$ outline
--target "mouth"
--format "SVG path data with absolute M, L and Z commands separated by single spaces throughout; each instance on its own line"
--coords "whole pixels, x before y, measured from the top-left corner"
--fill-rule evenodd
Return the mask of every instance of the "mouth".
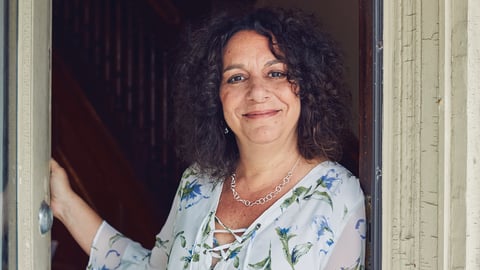
M 243 114 L 241 115 L 244 117 L 251 119 L 261 118 L 270 117 L 275 115 L 282 111 L 280 110 L 266 110 L 264 111 L 254 111 Z

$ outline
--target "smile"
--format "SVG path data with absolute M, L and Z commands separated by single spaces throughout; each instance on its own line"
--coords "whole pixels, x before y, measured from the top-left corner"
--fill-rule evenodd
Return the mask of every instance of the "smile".
M 257 111 L 249 112 L 241 115 L 244 117 L 250 118 L 252 119 L 257 118 L 261 118 L 273 116 L 277 114 L 277 113 L 281 111 L 282 110 L 269 110 L 265 111 Z

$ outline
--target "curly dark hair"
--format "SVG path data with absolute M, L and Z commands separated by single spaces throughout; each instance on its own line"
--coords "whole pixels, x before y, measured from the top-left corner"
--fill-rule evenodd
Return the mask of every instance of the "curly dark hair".
M 340 55 L 336 49 L 336 44 L 321 30 L 313 15 L 306 14 L 298 10 L 286 10 L 278 8 L 261 8 L 241 16 L 222 14 L 213 18 L 204 26 L 199 28 L 189 36 L 189 41 L 185 42 L 188 47 L 180 58 L 174 74 L 175 130 L 179 141 L 177 148 L 179 156 L 190 164 L 195 163 L 201 171 L 207 172 L 214 176 L 224 177 L 233 172 L 237 164 L 239 155 L 235 137 L 232 133 L 223 134 L 226 126 L 219 94 L 223 65 L 223 51 L 230 38 L 236 33 L 243 30 L 253 30 L 269 39 L 270 49 L 275 56 L 287 64 L 287 79 L 300 88 L 301 111 L 298 126 L 298 148 L 301 155 L 307 159 L 322 157 L 336 161 L 341 157 L 342 149 L 341 144 L 342 136 L 349 126 L 350 115 L 346 104 L 348 93 L 345 88 L 343 74 L 344 70 Z

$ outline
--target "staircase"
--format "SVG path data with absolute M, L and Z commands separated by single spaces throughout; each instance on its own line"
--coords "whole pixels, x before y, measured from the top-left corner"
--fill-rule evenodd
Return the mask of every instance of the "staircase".
M 120 231 L 149 248 L 153 247 L 155 236 L 159 231 L 168 213 L 180 175 L 185 166 L 175 158 L 172 128 L 172 113 L 169 76 L 172 54 L 180 24 L 180 14 L 169 0 L 53 0 L 52 98 L 52 154 L 67 170 L 73 187 L 99 214 Z M 51 238 L 59 243 L 52 262 L 52 269 L 86 269 L 87 257 L 60 223 L 55 221 Z

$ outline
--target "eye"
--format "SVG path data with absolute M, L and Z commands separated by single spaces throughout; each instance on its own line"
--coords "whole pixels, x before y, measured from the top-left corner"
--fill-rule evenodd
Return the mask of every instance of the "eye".
M 285 78 L 286 76 L 287 75 L 283 72 L 279 71 L 272 71 L 268 73 L 268 76 L 272 78 Z
M 232 76 L 227 79 L 227 83 L 232 84 L 234 84 L 242 81 L 246 79 L 245 78 L 243 75 L 237 74 Z

